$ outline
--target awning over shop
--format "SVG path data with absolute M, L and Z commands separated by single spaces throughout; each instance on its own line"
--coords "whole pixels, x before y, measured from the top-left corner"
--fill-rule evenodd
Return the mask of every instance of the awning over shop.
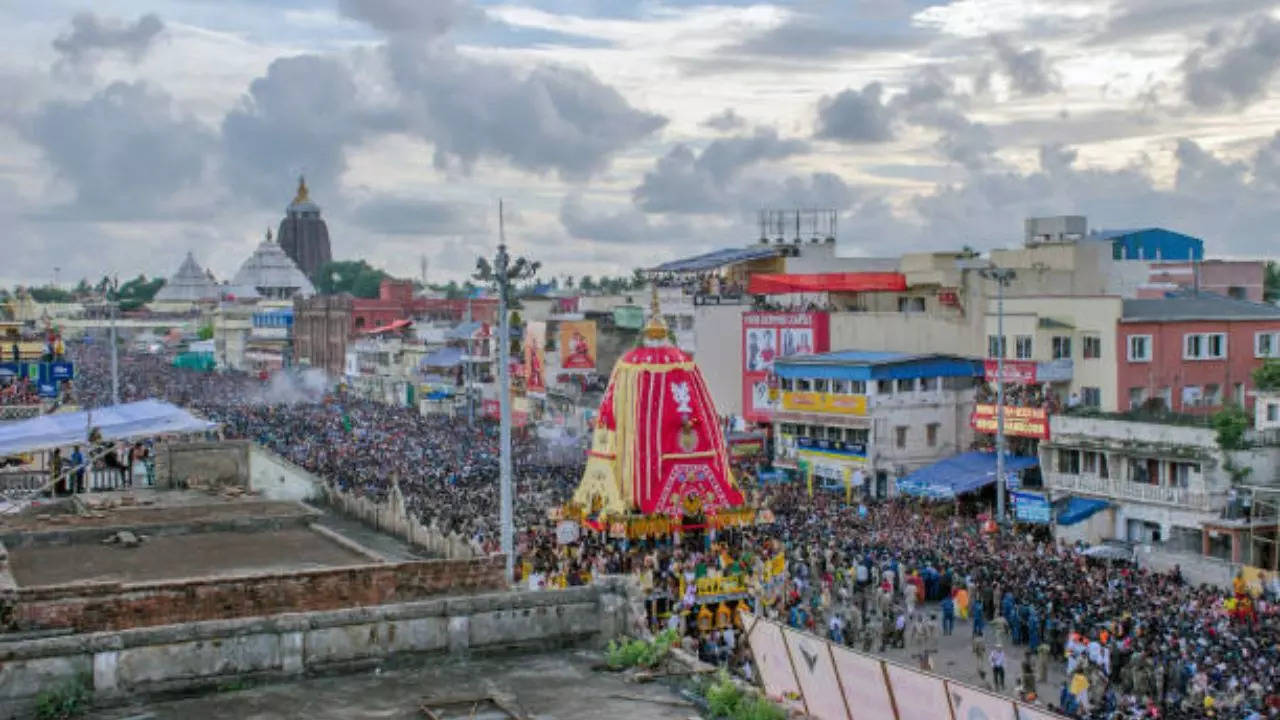
M 1104 500 L 1089 498 L 1070 497 L 1067 502 L 1058 513 L 1057 521 L 1059 525 L 1072 525 L 1087 519 L 1096 513 L 1108 507 L 1110 503 Z
M 216 424 L 195 416 L 180 408 L 165 402 L 152 399 L 91 410 L 53 414 L 0 425 L 0 456 L 21 454 L 86 443 L 89 428 L 98 428 L 104 441 L 131 440 L 163 435 L 199 433 L 216 428 Z
M 902 273 L 888 272 L 848 272 L 844 273 L 798 274 L 757 274 L 750 277 L 749 294 L 775 294 L 817 292 L 856 292 L 903 291 L 907 289 L 905 277 Z
M 897 490 L 906 494 L 939 499 L 948 499 L 981 488 L 994 482 L 996 477 L 996 453 L 973 451 L 953 456 L 915 471 L 897 481 Z M 1038 465 L 1038 458 L 1006 455 L 1005 460 L 1006 477 L 1015 477 L 1017 472 Z

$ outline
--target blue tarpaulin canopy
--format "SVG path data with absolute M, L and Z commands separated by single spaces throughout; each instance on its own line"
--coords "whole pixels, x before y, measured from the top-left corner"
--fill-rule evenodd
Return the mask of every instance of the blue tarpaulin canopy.
M 915 471 L 897 481 L 898 490 L 906 494 L 939 499 L 949 499 L 961 494 L 976 490 L 994 482 L 996 475 L 996 453 L 973 451 L 956 455 Z M 1016 477 L 1017 472 L 1038 465 L 1038 458 L 1006 455 L 1005 460 L 1006 477 Z
M 0 425 L 0 456 L 21 454 L 86 443 L 90 428 L 98 428 L 104 441 L 130 440 L 169 434 L 189 434 L 214 429 L 217 425 L 166 402 L 151 399 L 85 411 L 52 414 Z
M 1110 503 L 1104 500 L 1090 498 L 1070 497 L 1065 505 L 1060 509 L 1057 519 L 1059 525 L 1072 525 L 1085 520 L 1094 514 L 1108 507 Z

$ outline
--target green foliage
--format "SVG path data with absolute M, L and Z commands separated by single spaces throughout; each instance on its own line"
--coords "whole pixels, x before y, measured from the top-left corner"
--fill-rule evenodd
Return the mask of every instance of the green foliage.
M 152 301 L 165 282 L 164 278 L 148 279 L 143 273 L 124 283 L 111 293 L 118 301 L 120 310 L 125 312 L 135 310 Z
M 1253 371 L 1252 376 L 1255 387 L 1259 390 L 1269 391 L 1280 390 L 1280 360 L 1272 359 L 1268 359 L 1259 367 Z
M 319 293 L 326 294 L 348 293 L 361 298 L 377 298 L 381 281 L 389 276 L 383 271 L 372 267 L 364 260 L 356 261 L 331 261 L 318 268 L 312 280 Z
M 729 720 L 784 720 L 787 716 L 785 710 L 757 693 L 744 690 L 735 683 L 725 670 L 721 669 L 703 692 L 708 704 L 708 714 L 711 718 Z
M 91 702 L 91 692 L 86 678 L 78 678 L 51 689 L 44 690 L 36 697 L 36 719 L 41 720 L 61 720 L 78 716 L 86 712 Z
M 1268 302 L 1274 302 L 1280 299 L 1280 264 L 1275 261 L 1268 261 L 1265 268 L 1264 285 L 1264 299 Z
M 202 341 L 213 339 L 214 330 L 212 325 L 203 325 L 198 330 L 198 339 Z
M 50 285 L 43 287 L 33 287 L 29 289 L 30 296 L 37 302 L 44 303 L 63 303 L 72 301 L 72 293 Z
M 1217 433 L 1217 443 L 1222 450 L 1238 450 L 1244 447 L 1244 436 L 1250 425 L 1250 419 L 1247 413 L 1240 407 L 1233 404 L 1225 407 L 1211 417 L 1211 426 Z
M 667 657 L 673 644 L 678 640 L 678 634 L 673 630 L 668 629 L 649 640 L 625 638 L 620 642 L 612 640 L 606 648 L 606 662 L 612 669 L 623 669 L 636 667 L 649 668 L 656 667 Z

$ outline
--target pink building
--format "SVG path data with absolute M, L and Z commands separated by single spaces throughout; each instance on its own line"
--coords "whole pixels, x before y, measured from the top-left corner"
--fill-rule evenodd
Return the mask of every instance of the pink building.
M 1225 260 L 1205 260 L 1198 263 L 1183 262 L 1152 262 L 1148 286 L 1138 289 L 1139 298 L 1162 298 L 1167 291 L 1180 289 L 1192 290 L 1197 287 L 1196 275 L 1199 274 L 1198 290 L 1237 299 L 1262 302 L 1264 296 L 1265 262 L 1258 260 L 1235 261 Z
M 1152 399 L 1160 399 L 1167 408 L 1176 412 L 1211 413 L 1230 401 L 1247 408 L 1253 404 L 1251 372 L 1269 357 L 1280 357 L 1280 307 L 1201 293 L 1164 298 L 1125 300 L 1117 327 L 1118 405 L 1124 409 L 1140 408 Z

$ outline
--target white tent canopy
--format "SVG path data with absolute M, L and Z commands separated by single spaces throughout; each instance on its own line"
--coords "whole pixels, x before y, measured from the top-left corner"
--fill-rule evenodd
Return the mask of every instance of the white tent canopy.
M 27 420 L 0 424 L 0 456 L 27 453 L 80 444 L 86 444 L 90 428 L 97 428 L 104 441 L 131 440 L 161 435 L 199 433 L 216 428 L 217 424 L 198 417 L 174 405 L 154 399 L 141 401 L 83 411 L 45 415 Z

